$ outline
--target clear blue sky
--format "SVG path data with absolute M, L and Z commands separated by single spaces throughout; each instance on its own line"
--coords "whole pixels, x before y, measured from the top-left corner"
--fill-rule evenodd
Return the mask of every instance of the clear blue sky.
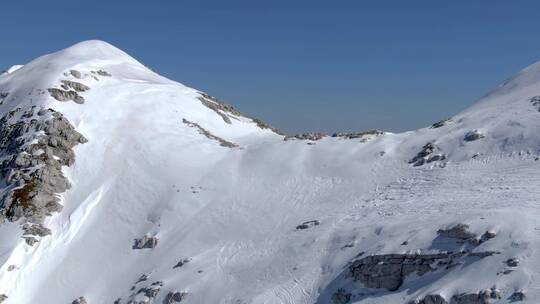
M 241 111 L 260 118 L 287 132 L 381 129 L 395 131 L 414 129 L 455 114 L 520 69 L 540 59 L 540 1 L 465 0 L 461 1 L 372 1 L 350 0 L 332 1 L 306 0 L 300 1 L 288 0 L 154 1 L 114 0 L 74 1 L 2 0 L 0 20 L 0 68 L 26 62 L 40 55 L 63 48 L 82 40 L 101 39 L 116 45 L 159 73 L 190 86 L 207 92 L 235 106 Z

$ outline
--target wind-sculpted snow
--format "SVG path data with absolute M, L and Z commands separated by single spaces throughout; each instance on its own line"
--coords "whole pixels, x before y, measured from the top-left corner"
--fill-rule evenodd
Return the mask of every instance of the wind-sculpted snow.
M 160 76 L 120 50 L 102 41 L 88 41 L 37 59 L 0 76 L 0 115 L 7 118 L 0 124 L 4 177 L 3 189 L 5 222 L 0 227 L 0 301 L 9 304 L 107 303 L 124 304 L 200 303 L 245 304 L 354 304 L 424 304 L 537 303 L 540 295 L 539 231 L 540 159 L 539 65 L 534 65 L 457 115 L 418 130 L 397 134 L 381 131 L 337 132 L 330 137 L 317 132 L 287 137 L 261 121 L 249 117 L 214 97 Z

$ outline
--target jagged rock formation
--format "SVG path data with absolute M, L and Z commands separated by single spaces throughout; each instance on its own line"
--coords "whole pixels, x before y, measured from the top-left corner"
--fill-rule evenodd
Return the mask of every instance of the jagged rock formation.
M 1 175 L 7 185 L 1 198 L 0 213 L 1 217 L 10 221 L 16 221 L 22 218 L 29 223 L 23 226 L 28 244 L 35 242 L 35 236 L 41 237 L 51 233 L 41 225 L 45 217 L 62 209 L 57 195 L 67 190 L 71 186 L 62 172 L 62 166 L 70 166 L 74 163 L 75 157 L 73 147 L 81 143 L 85 143 L 86 139 L 74 129 L 67 119 L 60 113 L 50 109 L 33 107 L 26 109 L 18 108 L 9 112 L 0 119 L 0 169 Z
M 153 303 L 156 297 L 157 297 L 163 286 L 163 281 L 155 281 L 148 286 L 140 288 L 137 291 L 130 295 L 126 304 L 146 304 Z M 117 300 L 118 304 L 121 303 L 121 300 Z
M 201 135 L 203 135 L 209 139 L 219 142 L 220 146 L 231 148 L 239 147 L 238 146 L 238 145 L 234 143 L 228 141 L 224 139 L 214 135 L 207 130 L 200 126 L 198 123 L 192 122 L 184 118 L 183 117 L 182 122 L 190 127 L 195 128 L 196 128 Z
M 187 296 L 187 293 L 185 292 L 169 292 L 165 298 L 164 304 L 173 304 L 182 302 Z
M 478 245 L 490 239 L 495 237 L 497 235 L 491 231 L 487 231 L 479 237 L 475 234 L 469 230 L 469 226 L 466 224 L 458 224 L 447 229 L 439 229 L 437 232 L 440 236 L 450 238 L 458 239 L 458 240 L 467 242 L 473 245 Z
M 353 262 L 348 269 L 350 277 L 356 282 L 360 282 L 366 287 L 379 289 L 383 288 L 392 291 L 396 290 L 400 287 L 407 276 L 414 273 L 419 276 L 421 276 L 429 272 L 438 270 L 431 265 L 450 265 L 454 263 L 454 259 L 460 258 L 466 255 L 466 252 L 449 253 L 444 252 L 433 254 L 385 254 L 368 256 Z
M 154 248 L 157 246 L 158 242 L 158 238 L 156 237 L 150 237 L 145 235 L 141 238 L 135 239 L 133 244 L 132 249 L 143 249 L 150 248 L 148 249 Z
M 492 289 L 483 290 L 479 292 L 475 293 L 468 293 L 464 294 L 456 295 L 452 297 L 453 301 L 457 304 L 490 304 L 497 300 L 501 299 L 501 294 L 499 290 L 495 288 L 490 288 Z
M 72 304 L 88 304 L 88 303 L 85 298 L 86 297 L 79 297 L 79 298 L 73 301 Z
M 465 141 L 475 141 L 481 139 L 485 137 L 486 136 L 479 131 L 477 130 L 473 130 L 466 133 L 463 139 Z
M 439 153 L 435 152 L 440 152 L 440 148 L 432 142 L 429 142 L 423 146 L 421 151 L 413 158 L 409 162 L 409 164 L 413 164 L 413 166 L 421 166 L 427 163 L 438 161 L 442 161 L 446 159 L 446 155 Z

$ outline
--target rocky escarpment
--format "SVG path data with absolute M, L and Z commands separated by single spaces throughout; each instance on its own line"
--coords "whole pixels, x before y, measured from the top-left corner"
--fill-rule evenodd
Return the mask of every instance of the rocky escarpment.
M 440 267 L 446 268 L 456 264 L 456 260 L 466 256 L 466 252 L 444 252 L 432 254 L 387 254 L 367 256 L 352 263 L 349 268 L 349 274 L 353 281 L 361 283 L 366 287 L 379 289 L 382 288 L 392 291 L 396 290 L 400 287 L 407 276 L 414 273 L 419 276 L 436 270 Z
M 1 220 L 15 221 L 22 219 L 27 223 L 23 225 L 24 232 L 23 236 L 30 245 L 36 242 L 38 238 L 50 234 L 50 231 L 42 226 L 44 218 L 62 209 L 58 195 L 67 190 L 70 186 L 69 182 L 62 172 L 62 166 L 71 166 L 76 158 L 73 149 L 77 144 L 85 143 L 86 139 L 76 131 L 66 118 L 62 114 L 51 109 L 41 108 L 33 106 L 25 109 L 19 108 L 9 112 L 0 119 L 0 172 L 5 185 L 1 193 L 0 214 Z

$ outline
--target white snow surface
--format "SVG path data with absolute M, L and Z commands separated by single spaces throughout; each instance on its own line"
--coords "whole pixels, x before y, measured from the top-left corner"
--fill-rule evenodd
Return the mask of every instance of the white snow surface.
M 355 282 L 352 303 L 404 303 L 434 292 L 449 298 L 454 294 L 479 291 L 496 286 L 504 296 L 494 303 L 507 303 L 513 291 L 524 290 L 527 304 L 540 302 L 540 186 L 540 161 L 535 161 L 540 150 L 540 111 L 528 99 L 540 94 L 540 63 L 532 65 L 439 128 L 426 128 L 398 134 L 386 133 L 367 141 L 327 137 L 315 142 L 299 140 L 283 141 L 283 136 L 257 126 L 250 118 L 234 115 L 231 125 L 197 99 L 199 92 L 154 73 L 122 51 L 102 41 L 85 41 L 62 51 L 39 58 L 0 77 L 0 92 L 10 92 L 0 106 L 0 115 L 19 106 L 32 105 L 50 107 L 64 114 L 89 141 L 76 147 L 76 164 L 64 170 L 73 187 L 62 195 L 63 211 L 50 217 L 46 224 L 53 232 L 31 248 L 20 237 L 20 223 L 0 224 L 0 294 L 8 295 L 7 304 L 43 303 L 50 304 L 69 303 L 83 295 L 90 304 L 112 303 L 120 297 L 123 303 L 137 290 L 159 280 L 164 284 L 154 303 L 162 303 L 170 290 L 188 292 L 185 303 L 271 304 L 275 303 L 326 304 L 338 287 L 352 285 L 340 275 L 361 251 L 368 254 L 437 252 L 437 230 L 466 222 L 477 235 L 492 229 L 498 235 L 473 250 L 498 250 L 499 254 L 444 271 L 408 278 L 398 291 L 368 290 Z M 55 101 L 45 90 L 57 86 L 63 78 L 83 83 L 92 89 L 82 94 L 85 104 Z M 408 163 L 427 142 L 434 142 L 446 156 L 446 160 L 415 167 Z M 239 145 L 238 149 L 223 147 L 182 122 L 183 118 L 196 123 L 218 137 Z M 158 245 L 152 249 L 132 250 L 133 240 L 145 235 L 159 237 Z M 502 275 L 505 259 L 519 257 L 520 263 L 511 274 Z M 302 231 L 294 227 L 308 220 L 318 220 L 321 224 Z M 475 129 L 485 137 L 465 142 L 464 135 Z M 109 72 L 111 77 L 91 77 L 96 70 Z M 192 260 L 180 268 L 172 268 L 183 257 Z M 82 80 L 69 75 L 70 69 L 82 72 Z M 142 274 L 147 274 L 149 280 L 135 284 Z

